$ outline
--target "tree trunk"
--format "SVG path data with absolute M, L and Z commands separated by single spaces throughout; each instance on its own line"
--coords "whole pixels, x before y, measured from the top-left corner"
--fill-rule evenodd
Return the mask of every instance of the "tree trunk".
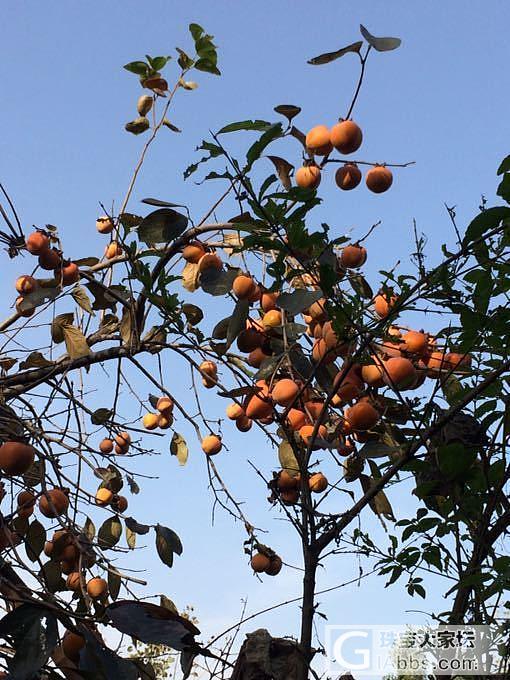
M 317 559 L 309 550 L 305 550 L 304 559 L 304 563 L 305 571 L 303 581 L 303 594 L 301 623 L 300 646 L 306 663 L 303 664 L 302 675 L 295 680 L 308 680 L 308 668 L 313 658 L 314 652 L 312 646 L 313 622 L 315 607 L 314 603 L 316 582 Z

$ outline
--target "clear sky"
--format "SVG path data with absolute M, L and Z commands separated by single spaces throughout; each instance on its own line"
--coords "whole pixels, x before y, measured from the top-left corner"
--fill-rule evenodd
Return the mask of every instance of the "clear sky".
M 396 35 L 403 39 L 401 50 L 372 55 L 355 117 L 366 133 L 362 157 L 373 161 L 416 161 L 416 166 L 397 172 L 391 192 L 378 197 L 361 190 L 341 195 L 325 180 L 319 193 L 325 200 L 316 217 L 331 224 L 337 236 L 349 230 L 359 237 L 376 221 L 383 220 L 369 244 L 368 277 L 377 285 L 377 269 L 387 269 L 400 259 L 405 267 L 413 247 L 412 220 L 428 235 L 429 263 L 437 260 L 441 244 L 455 242 L 443 203 L 457 206 L 459 224 L 464 225 L 475 214 L 482 193 L 494 202 L 498 161 L 509 152 L 508 79 L 508 28 L 510 8 L 506 1 L 395 2 L 322 0 L 317 3 L 282 0 L 195 2 L 43 2 L 22 0 L 2 4 L 2 91 L 0 150 L 0 177 L 13 197 L 26 226 L 51 223 L 59 226 L 68 254 L 75 258 L 98 254 L 105 244 L 94 228 L 99 202 L 120 204 L 143 141 L 124 132 L 124 123 L 134 117 L 139 88 L 136 78 L 122 69 L 122 65 L 146 54 L 172 54 L 175 46 L 189 47 L 188 23 L 195 20 L 216 37 L 222 78 L 197 73 L 198 91 L 180 93 L 170 119 L 183 130 L 182 135 L 164 134 L 151 154 L 130 206 L 134 213 L 142 208 L 136 201 L 147 195 L 187 204 L 195 218 L 200 218 L 222 190 L 215 182 L 198 187 L 182 180 L 182 170 L 197 157 L 193 149 L 207 134 L 228 122 L 249 118 L 275 119 L 274 105 L 296 103 L 304 109 L 296 122 L 303 130 L 319 123 L 331 124 L 347 108 L 357 75 L 357 61 L 350 55 L 329 66 L 313 67 L 306 64 L 308 58 L 358 40 L 360 22 L 376 35 Z M 182 606 L 193 603 L 206 639 L 235 621 L 247 596 L 249 612 L 300 594 L 300 570 L 286 567 L 280 576 L 260 583 L 252 576 L 242 551 L 243 529 L 218 509 L 211 528 L 212 495 L 208 492 L 204 461 L 194 439 L 189 465 L 180 469 L 164 441 L 161 457 L 137 464 L 138 470 L 161 478 L 143 484 L 143 493 L 132 500 L 130 510 L 138 520 L 171 525 L 182 537 L 185 550 L 171 571 L 159 564 L 152 547 L 135 555 L 135 564 L 151 572 L 152 594 L 164 592 Z M 264 486 L 245 464 L 248 456 L 268 475 L 276 457 L 261 435 L 244 436 L 225 428 L 230 452 L 216 461 L 253 523 L 269 531 L 267 540 L 290 564 L 300 566 L 295 536 L 266 503 Z M 319 599 L 330 624 L 404 622 L 423 617 L 405 612 L 429 607 L 402 594 L 397 586 L 384 591 L 382 579 L 372 578 Z M 275 635 L 297 633 L 298 608 L 291 605 L 248 623 L 247 630 L 265 626 Z M 358 562 L 350 557 L 330 562 L 320 576 L 320 587 L 329 587 L 358 575 Z M 14 277 L 31 265 L 5 258 L 1 283 L 6 316 Z M 108 376 L 96 369 L 91 403 L 105 406 Z M 127 417 L 139 417 L 138 406 L 125 389 L 124 408 Z M 215 319 L 230 313 L 224 302 L 207 300 Z M 398 518 L 405 512 L 399 486 L 390 496 Z M 174 375 L 178 387 L 182 373 L 170 363 L 164 367 L 170 389 Z M 138 376 L 132 379 L 144 398 L 153 389 Z M 379 522 L 366 517 L 382 545 L 386 542 Z M 218 417 L 224 408 L 207 396 L 206 405 Z M 429 609 L 442 610 L 439 589 Z M 176 425 L 192 441 L 190 427 Z M 324 620 L 316 624 L 322 636 Z M 192 408 L 191 396 L 183 399 Z

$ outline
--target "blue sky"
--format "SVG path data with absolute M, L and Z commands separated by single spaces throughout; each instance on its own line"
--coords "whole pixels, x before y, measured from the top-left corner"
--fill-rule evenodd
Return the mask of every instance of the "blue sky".
M 148 195 L 187 204 L 197 220 L 216 199 L 223 187 L 213 182 L 199 187 L 182 181 L 182 170 L 197 157 L 193 150 L 208 133 L 231 121 L 252 118 L 274 119 L 273 106 L 293 102 L 304 109 L 296 123 L 304 130 L 318 123 L 330 124 L 347 109 L 357 76 L 357 61 L 350 55 L 330 65 L 315 68 L 306 64 L 308 58 L 358 40 L 360 22 L 375 34 L 401 36 L 402 48 L 392 53 L 372 55 L 354 117 L 365 130 L 362 158 L 373 161 L 416 161 L 416 166 L 395 172 L 394 187 L 382 197 L 360 189 L 340 196 L 330 177 L 319 189 L 324 202 L 317 212 L 317 221 L 328 221 L 336 235 L 350 232 L 361 237 L 376 220 L 383 223 L 370 240 L 366 275 L 377 285 L 377 272 L 401 261 L 404 269 L 413 248 L 412 218 L 428 236 L 429 264 L 437 260 L 441 243 L 455 243 L 443 203 L 456 206 L 460 226 L 475 214 L 482 193 L 494 202 L 497 165 L 509 150 L 507 27 L 510 13 L 507 2 L 347 2 L 324 0 L 320 3 L 290 2 L 150 2 L 150 6 L 127 0 L 123 2 L 19 2 L 2 4 L 2 99 L 0 147 L 0 176 L 16 203 L 25 225 L 58 224 L 68 255 L 77 258 L 100 253 L 105 241 L 93 229 L 99 203 L 121 202 L 142 142 L 124 132 L 124 123 L 134 117 L 139 88 L 136 78 L 122 69 L 124 63 L 149 54 L 172 54 L 175 46 L 190 47 L 188 23 L 195 20 L 216 37 L 222 78 L 196 73 L 199 89 L 180 93 L 170 117 L 183 134 L 163 134 L 150 155 L 142 177 L 133 194 L 132 211 L 141 210 L 138 200 Z M 171 572 L 159 565 L 151 547 L 134 556 L 138 568 L 150 566 L 152 594 L 164 592 L 180 605 L 194 604 L 206 638 L 232 623 L 241 612 L 241 599 L 248 597 L 248 612 L 300 594 L 300 570 L 286 568 L 279 577 L 259 583 L 251 574 L 242 551 L 243 529 L 218 510 L 211 528 L 212 496 L 208 491 L 204 461 L 194 441 L 190 463 L 183 469 L 168 454 L 165 440 L 162 457 L 136 464 L 138 470 L 161 479 L 143 483 L 143 493 L 132 500 L 130 510 L 141 522 L 157 520 L 174 528 L 182 537 L 186 550 Z M 217 463 L 254 524 L 270 531 L 267 541 L 291 564 L 299 566 L 298 544 L 279 514 L 268 509 L 263 485 L 245 464 L 248 456 L 268 475 L 276 458 L 263 436 L 243 437 L 227 427 L 225 431 L 230 450 Z M 327 596 L 320 604 L 330 623 L 408 622 L 421 617 L 406 610 L 428 609 L 394 588 L 383 590 L 382 581 L 374 578 Z M 249 623 L 247 630 L 266 625 L 275 635 L 297 633 L 298 608 L 290 605 Z M 354 578 L 359 564 L 349 557 L 331 561 L 320 577 L 320 588 Z M 1 282 L 6 316 L 14 277 L 31 265 L 17 261 L 5 262 Z M 92 371 L 91 403 L 104 406 L 110 381 L 100 369 Z M 187 376 L 170 359 L 164 370 L 169 386 Z M 399 486 L 389 495 L 400 518 L 405 510 L 404 489 Z M 137 418 L 140 412 L 126 389 L 122 403 L 127 418 Z M 207 300 L 215 319 L 229 311 L 224 302 Z M 208 394 L 205 402 L 211 414 L 221 415 L 224 407 Z M 132 381 L 144 398 L 152 388 L 138 375 Z M 382 542 L 385 536 L 378 522 L 367 516 L 366 521 Z M 246 138 L 229 138 L 235 152 L 246 146 Z M 429 608 L 442 608 L 440 589 Z M 231 207 L 218 217 L 227 218 L 235 214 Z M 188 426 L 176 427 L 192 439 Z M 183 400 L 192 408 L 191 395 L 185 393 Z

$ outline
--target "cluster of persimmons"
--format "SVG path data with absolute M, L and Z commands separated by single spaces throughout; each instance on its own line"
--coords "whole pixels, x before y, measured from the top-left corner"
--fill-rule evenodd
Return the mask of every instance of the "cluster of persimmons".
M 348 155 L 358 150 L 362 144 L 363 136 L 361 128 L 352 120 L 342 120 L 329 129 L 324 125 L 318 125 L 314 127 L 307 133 L 305 143 L 311 157 L 296 171 L 295 180 L 299 187 L 315 189 L 320 185 L 324 161 L 320 166 L 315 160 L 315 156 L 323 156 L 326 160 L 335 148 L 343 155 Z M 374 193 L 383 193 L 391 187 L 393 180 L 392 172 L 386 165 L 376 164 L 368 170 L 365 177 L 366 187 Z M 346 191 L 354 189 L 361 183 L 362 175 L 356 162 L 347 162 L 336 171 L 335 176 L 336 183 L 339 188 Z

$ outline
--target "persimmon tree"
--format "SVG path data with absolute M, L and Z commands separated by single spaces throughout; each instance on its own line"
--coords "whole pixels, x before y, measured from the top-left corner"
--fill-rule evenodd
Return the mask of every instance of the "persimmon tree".
M 510 572 L 503 542 L 509 521 L 507 441 L 508 437 L 509 321 L 508 282 L 510 157 L 499 167 L 501 205 L 490 207 L 484 202 L 463 234 L 452 208 L 448 213 L 458 245 L 452 251 L 443 246 L 437 266 L 427 267 L 426 239 L 416 232 L 416 247 L 407 264 L 380 271 L 381 280 L 369 283 L 362 273 L 375 225 L 355 241 L 342 234 L 342 225 L 316 224 L 314 209 L 321 203 L 321 182 L 337 182 L 339 204 L 345 191 L 385 193 L 410 163 L 375 162 L 360 157 L 364 134 L 354 115 L 369 57 L 399 47 L 397 38 L 376 38 L 361 26 L 362 40 L 309 60 L 316 67 L 343 57 L 359 60 L 360 73 L 346 111 L 323 111 L 315 128 L 304 133 L 297 126 L 300 106 L 277 105 L 274 122 L 255 118 L 227 124 L 197 147 L 202 156 L 186 168 L 184 176 L 219 186 L 217 198 L 201 219 L 192 208 L 149 197 L 134 208 L 131 196 L 152 143 L 171 144 L 170 108 L 176 96 L 195 90 L 200 73 L 220 75 L 213 37 L 192 23 L 193 57 L 178 47 L 176 58 L 147 56 L 124 67 L 139 78 L 138 116 L 124 127 L 144 140 L 125 196 L 115 211 L 104 208 L 95 228 L 108 239 L 104 255 L 73 260 L 67 251 L 65 234 L 51 224 L 27 231 L 10 196 L 2 186 L 3 241 L 10 257 L 21 259 L 15 308 L 1 324 L 0 468 L 3 474 L 0 585 L 6 611 L 0 630 L 6 642 L 0 653 L 11 678 L 155 678 L 156 670 L 142 654 L 123 655 L 105 642 L 108 629 L 133 637 L 152 653 L 159 644 L 178 652 L 184 678 L 197 663 L 212 677 L 263 678 L 247 667 L 244 645 L 236 662 L 224 632 L 206 645 L 192 617 L 165 598 L 159 603 L 144 600 L 145 581 L 129 572 L 129 551 L 136 549 L 137 536 L 154 536 L 155 553 L 170 568 L 185 544 L 170 526 L 142 524 L 130 514 L 127 493 L 143 493 L 143 481 L 131 470 L 132 458 L 150 454 L 143 431 L 160 434 L 152 448 L 169 449 L 183 466 L 189 455 L 201 455 L 210 475 L 211 499 L 243 526 L 239 544 L 256 575 L 275 579 L 285 565 L 267 536 L 254 527 L 243 499 L 243 474 L 236 489 L 223 482 L 221 463 L 233 424 L 249 440 L 252 427 L 265 431 L 272 472 L 256 462 L 248 469 L 268 484 L 268 513 L 280 513 L 301 545 L 304 571 L 300 621 L 289 640 L 273 640 L 272 657 L 259 662 L 279 679 L 319 677 L 314 665 L 320 643 L 312 638 L 317 613 L 317 569 L 353 552 L 370 563 L 386 584 L 402 583 L 410 595 L 426 598 L 427 576 L 442 577 L 447 585 L 444 612 L 431 612 L 438 622 L 498 622 Z M 167 382 L 163 365 L 169 355 L 189 367 L 197 412 L 185 408 L 178 387 Z M 111 400 L 93 411 L 87 404 L 87 390 L 102 366 L 114 375 Z M 416 515 L 396 520 L 389 499 L 400 494 L 415 495 Z M 366 514 L 375 513 L 387 528 L 388 546 L 374 543 L 366 526 Z M 221 299 L 224 314 L 217 319 L 193 294 L 198 292 Z M 145 410 L 140 422 L 119 398 L 123 386 Z M 228 143 L 232 135 L 247 135 L 245 156 L 233 157 Z M 133 392 L 131 375 L 144 380 L 150 395 Z M 214 412 L 202 399 L 210 391 L 216 395 Z M 321 122 L 339 119 L 331 128 Z

